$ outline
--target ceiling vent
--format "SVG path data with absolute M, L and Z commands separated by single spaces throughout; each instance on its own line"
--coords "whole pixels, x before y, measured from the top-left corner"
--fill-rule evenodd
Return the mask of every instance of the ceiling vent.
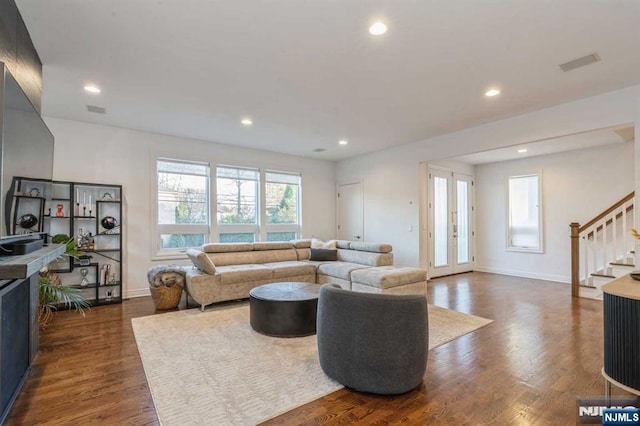
M 319 152 L 317 153 L 324 152 L 328 149 L 320 148 L 316 148 L 318 149 L 314 149 L 313 152 Z
M 102 114 L 106 114 L 106 109 L 103 107 L 96 106 L 92 105 L 87 105 L 87 111 L 94 113 Z
M 559 65 L 560 68 L 565 72 L 566 72 L 582 67 L 589 65 L 596 62 L 599 62 L 601 59 L 597 53 L 595 53 L 579 58 L 573 60 Z

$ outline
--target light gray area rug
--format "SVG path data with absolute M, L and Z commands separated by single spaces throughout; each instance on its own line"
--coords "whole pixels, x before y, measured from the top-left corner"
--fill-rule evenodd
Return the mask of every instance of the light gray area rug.
M 132 319 L 132 324 L 137 344 L 160 423 L 165 426 L 214 424 L 219 425 L 252 425 L 268 419 L 342 388 L 340 384 L 327 377 L 322 371 L 318 361 L 316 335 L 299 338 L 274 338 L 259 334 L 250 327 L 248 302 L 238 305 L 219 307 L 202 312 L 194 309 Z M 430 350 L 488 324 L 490 320 L 429 305 Z

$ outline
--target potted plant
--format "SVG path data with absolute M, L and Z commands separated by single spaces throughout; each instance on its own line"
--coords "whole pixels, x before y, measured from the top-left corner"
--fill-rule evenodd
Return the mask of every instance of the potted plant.
M 39 282 L 39 305 L 38 318 L 39 326 L 42 330 L 49 324 L 53 317 L 53 313 L 61 304 L 66 308 L 75 310 L 84 316 L 84 309 L 88 309 L 90 306 L 86 299 L 80 293 L 79 289 L 67 285 L 63 285 L 60 278 L 55 272 L 45 270 L 40 273 Z
M 49 324 L 53 316 L 53 312 L 61 305 L 68 309 L 73 309 L 84 316 L 84 309 L 91 307 L 78 288 L 63 284 L 58 274 L 45 267 L 40 272 L 39 283 L 39 313 L 38 317 L 40 329 L 44 329 Z M 75 259 L 84 254 L 78 247 L 74 239 L 65 234 L 58 234 L 52 237 L 52 243 L 59 244 L 65 244 L 65 253 L 62 255 Z

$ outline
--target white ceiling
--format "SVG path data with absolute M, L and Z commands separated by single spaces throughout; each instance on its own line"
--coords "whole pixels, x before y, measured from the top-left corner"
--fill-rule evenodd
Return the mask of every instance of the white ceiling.
M 636 0 L 381 0 L 273 0 L 269 1 L 211 0 L 16 0 L 44 65 L 43 115 L 176 135 L 330 160 L 336 160 L 426 138 L 640 83 L 640 1 Z M 564 74 L 557 65 L 597 51 L 603 61 Z M 378 18 L 390 26 L 387 34 L 376 38 L 368 33 L 367 27 Z M 498 98 L 486 99 L 482 93 L 492 85 L 501 86 L 502 94 Z M 102 87 L 101 95 L 89 95 L 81 89 L 89 81 Z M 107 115 L 86 112 L 86 104 L 106 107 Z M 253 127 L 243 127 L 239 120 L 247 115 L 255 121 Z M 342 137 L 350 141 L 345 148 L 336 144 Z M 315 148 L 326 148 L 327 152 L 313 153 Z

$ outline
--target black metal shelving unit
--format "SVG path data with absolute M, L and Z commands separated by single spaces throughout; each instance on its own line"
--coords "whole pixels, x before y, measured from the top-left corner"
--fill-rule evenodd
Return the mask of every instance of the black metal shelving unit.
M 123 235 L 121 226 L 123 215 L 122 206 L 123 190 L 121 185 L 49 180 L 15 177 L 12 183 L 13 193 L 11 224 L 13 233 L 43 233 L 50 237 L 60 234 L 64 234 L 75 239 L 80 247 L 80 235 L 86 233 L 93 245 L 86 245 L 80 248 L 91 260 L 86 264 L 82 264 L 76 259 L 72 259 L 67 256 L 58 259 L 49 265 L 49 269 L 57 273 L 64 284 L 78 288 L 92 306 L 122 302 L 122 247 Z M 20 228 L 20 217 L 30 213 L 38 220 L 34 226 L 27 228 Z M 81 285 L 82 279 L 80 272 L 83 268 L 92 270 L 88 285 Z M 103 224 L 104 217 L 110 219 Z

